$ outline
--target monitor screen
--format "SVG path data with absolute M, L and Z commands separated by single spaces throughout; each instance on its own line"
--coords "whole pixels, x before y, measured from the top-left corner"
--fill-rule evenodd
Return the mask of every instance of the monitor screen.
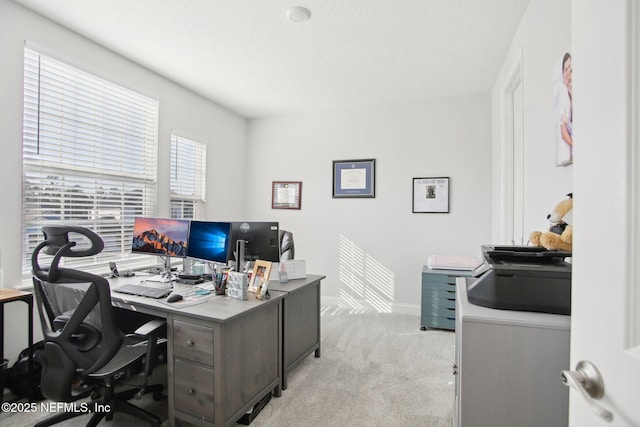
M 188 240 L 187 253 L 188 257 L 225 264 L 227 263 L 230 238 L 230 232 L 231 224 L 227 222 L 217 222 L 191 221 Z
M 257 259 L 274 262 L 279 262 L 280 255 L 279 234 L 279 222 L 231 222 L 231 235 L 229 251 L 229 257 L 234 260 L 237 240 L 245 240 L 245 260 L 255 260 Z
M 137 253 L 145 253 L 170 257 L 186 257 L 187 253 L 187 245 L 189 229 L 189 221 L 180 219 L 169 219 L 157 218 L 135 217 L 134 228 L 132 243 L 132 252 Z

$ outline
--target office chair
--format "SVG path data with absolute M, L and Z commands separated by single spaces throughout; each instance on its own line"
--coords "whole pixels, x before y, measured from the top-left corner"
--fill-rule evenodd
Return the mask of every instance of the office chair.
M 295 251 L 292 232 L 280 229 L 279 231 L 280 249 L 280 261 L 293 260 Z
M 45 398 L 59 402 L 72 402 L 91 395 L 91 401 L 84 407 L 93 414 L 87 426 L 95 426 L 104 418 L 111 420 L 115 411 L 124 412 L 148 422 L 153 426 L 159 426 L 161 421 L 158 417 L 128 402 L 132 398 L 151 392 L 155 401 L 162 398 L 162 384 L 146 385 L 147 378 L 151 374 L 154 362 L 161 348 L 157 340 L 166 333 L 166 325 L 164 320 L 155 319 L 137 329 L 134 334 L 126 335 L 118 328 L 114 309 L 111 302 L 109 283 L 105 278 L 83 271 L 60 267 L 59 262 L 64 257 L 79 257 L 92 256 L 102 251 L 104 244 L 101 238 L 89 229 L 73 226 L 47 226 L 42 229 L 46 240 L 38 245 L 32 255 L 32 267 L 35 296 L 45 341 L 41 382 L 41 392 Z M 115 384 L 140 372 L 144 369 L 145 377 L 143 387 L 115 392 Z M 52 425 L 86 413 L 81 411 L 57 413 L 35 425 L 40 426 Z M 86 237 L 91 245 L 87 248 L 77 248 L 77 242 L 68 240 L 71 233 Z M 41 267 L 38 258 L 40 253 L 54 255 L 48 267 Z

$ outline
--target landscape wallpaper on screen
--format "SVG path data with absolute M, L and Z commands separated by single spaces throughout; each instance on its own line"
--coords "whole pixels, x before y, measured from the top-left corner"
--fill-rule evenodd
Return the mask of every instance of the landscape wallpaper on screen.
M 188 229 L 189 225 L 188 221 L 167 219 L 149 218 L 136 218 L 134 229 L 132 247 L 132 251 L 154 253 L 154 254 L 181 257 L 185 257 L 187 252 L 187 247 Z

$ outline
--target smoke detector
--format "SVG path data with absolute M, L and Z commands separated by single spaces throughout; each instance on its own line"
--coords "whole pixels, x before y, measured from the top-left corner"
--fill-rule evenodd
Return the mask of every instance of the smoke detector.
M 307 21 L 311 18 L 311 13 L 308 9 L 301 6 L 291 6 L 286 12 L 287 17 L 291 22 L 296 23 L 302 23 Z

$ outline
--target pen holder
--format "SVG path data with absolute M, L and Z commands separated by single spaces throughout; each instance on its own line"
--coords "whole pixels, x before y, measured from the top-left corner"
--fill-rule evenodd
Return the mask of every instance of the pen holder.
M 226 294 L 227 282 L 226 277 L 220 277 L 222 278 L 217 278 L 214 282 L 214 284 L 216 295 L 224 295 Z

